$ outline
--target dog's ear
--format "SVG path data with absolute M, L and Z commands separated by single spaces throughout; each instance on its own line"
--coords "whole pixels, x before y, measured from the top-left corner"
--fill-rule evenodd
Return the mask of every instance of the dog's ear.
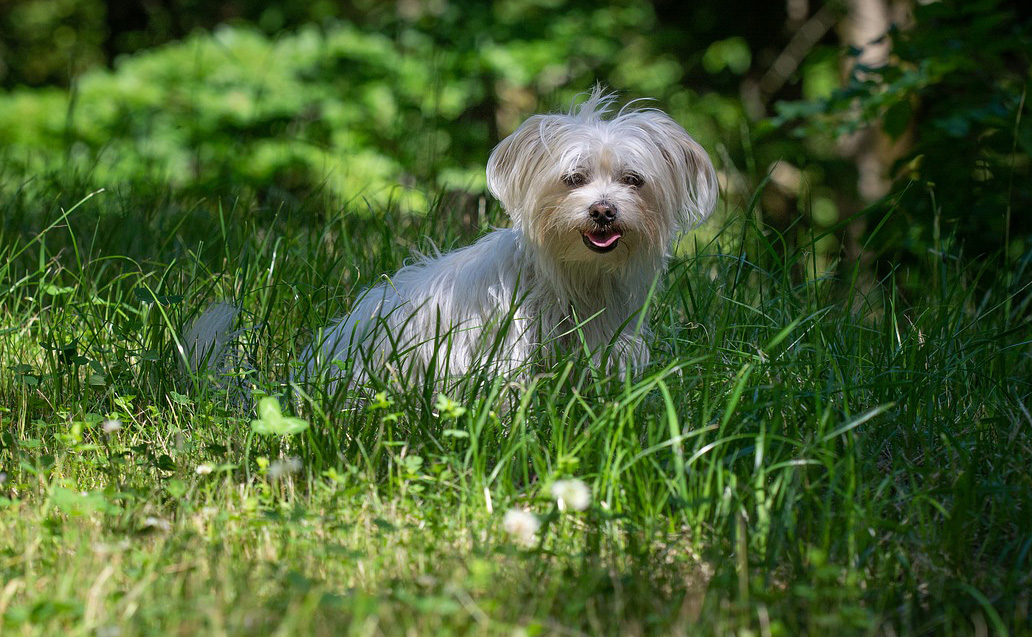
M 540 180 L 552 172 L 549 168 L 554 162 L 549 160 L 547 142 L 559 124 L 560 117 L 553 115 L 535 115 L 526 120 L 518 129 L 499 143 L 489 157 L 487 168 L 487 182 L 490 192 L 498 199 L 517 227 L 521 227 L 531 212 L 536 194 L 540 192 L 542 187 Z
M 707 153 L 676 121 L 660 111 L 640 111 L 634 115 L 642 117 L 642 126 L 650 130 L 650 135 L 661 155 L 668 170 L 670 190 L 664 193 L 667 207 L 673 211 L 680 227 L 686 229 L 696 226 L 708 217 L 715 210 L 719 189 L 715 169 Z

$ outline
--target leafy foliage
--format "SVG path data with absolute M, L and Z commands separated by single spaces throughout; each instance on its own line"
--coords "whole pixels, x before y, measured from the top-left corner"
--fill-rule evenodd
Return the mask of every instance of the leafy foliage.
M 655 21 L 647 5 L 599 7 L 561 17 L 516 3 L 474 14 L 486 24 L 471 30 L 454 11 L 437 19 L 412 17 L 394 37 L 343 22 L 304 27 L 273 39 L 247 26 L 222 26 L 212 35 L 198 33 L 182 41 L 119 60 L 113 72 L 95 68 L 79 77 L 72 92 L 17 90 L 0 98 L 0 143 L 5 161 L 4 182 L 11 188 L 38 176 L 70 171 L 82 174 L 90 187 L 116 187 L 160 176 L 174 189 L 198 192 L 229 188 L 260 190 L 279 198 L 320 190 L 341 202 L 360 200 L 378 203 L 400 198 L 405 209 L 420 210 L 441 190 L 484 191 L 483 164 L 492 145 L 537 107 L 535 96 L 562 88 L 561 104 L 602 77 L 635 94 L 669 97 L 678 113 L 705 138 L 722 125 L 715 115 L 725 104 L 711 100 L 703 109 L 694 93 L 673 84 L 683 70 L 674 60 L 653 54 L 642 32 Z M 528 21 L 545 26 L 542 33 L 524 31 Z
M 887 251 L 898 251 L 924 260 L 926 254 L 964 251 L 975 256 L 991 254 L 1001 245 L 1014 257 L 1032 250 L 1032 219 L 1021 212 L 1032 207 L 1032 183 L 1028 158 L 1032 153 L 1032 124 L 1026 99 L 1032 48 L 1032 18 L 1020 15 L 1004 0 L 980 0 L 976 2 L 947 1 L 915 4 L 912 26 L 887 33 L 893 44 L 891 62 L 877 69 L 854 63 L 848 82 L 822 100 L 779 104 L 779 122 L 798 121 L 800 134 L 839 137 L 876 124 L 887 138 L 906 149 L 894 168 L 903 185 L 911 180 L 923 185 L 924 194 L 918 192 L 894 201 L 895 221 L 880 238 Z
M 80 80 L 73 95 L 19 93 L 3 100 L 0 112 L 4 130 L 9 182 L 65 168 L 85 172 L 91 185 L 106 185 L 137 182 L 162 174 L 172 187 L 198 190 L 263 185 L 300 193 L 319 186 L 340 197 L 385 201 L 405 168 L 416 169 L 424 182 L 442 174 L 467 187 L 482 181 L 457 153 L 449 166 L 435 160 L 452 144 L 438 124 L 456 119 L 472 97 L 468 86 L 456 81 L 437 91 L 430 73 L 417 61 L 424 52 L 397 52 L 389 40 L 342 25 L 325 33 L 314 27 L 274 42 L 251 29 L 226 27 L 212 37 L 200 36 L 122 61 L 117 72 L 92 71 Z M 486 144 L 486 132 L 465 128 L 480 148 Z M 437 172 L 434 176 L 418 169 L 424 166 Z

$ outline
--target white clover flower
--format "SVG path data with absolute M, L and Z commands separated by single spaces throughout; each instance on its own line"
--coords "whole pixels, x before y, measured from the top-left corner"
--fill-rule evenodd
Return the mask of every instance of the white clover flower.
M 570 509 L 580 511 L 586 510 L 591 505 L 591 491 L 587 484 L 581 480 L 577 479 L 565 479 L 554 482 L 551 487 L 551 493 L 553 497 L 557 502 L 560 510 Z
M 199 465 L 195 469 L 196 475 L 207 475 L 213 472 L 214 468 L 211 464 L 204 463 Z
M 300 459 L 294 456 L 291 456 L 284 459 L 275 461 L 270 464 L 268 470 L 268 476 L 274 480 L 278 480 L 286 477 L 292 474 L 299 472 L 302 466 Z
M 110 435 L 118 431 L 122 428 L 122 422 L 117 419 L 106 419 L 101 423 L 101 428 L 104 434 Z
M 171 523 L 164 519 L 152 516 L 148 516 L 143 522 L 143 527 L 145 528 L 163 532 L 169 532 L 172 528 Z
M 502 526 L 504 530 L 512 536 L 517 541 L 525 545 L 531 545 L 534 541 L 541 524 L 539 519 L 533 514 L 524 510 L 514 509 L 510 509 L 504 514 Z

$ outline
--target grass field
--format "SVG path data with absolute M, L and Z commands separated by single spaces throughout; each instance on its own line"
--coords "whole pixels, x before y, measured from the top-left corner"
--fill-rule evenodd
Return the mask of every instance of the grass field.
M 342 208 L 319 200 L 277 202 L 188 197 L 146 185 L 92 195 L 66 186 L 6 192 L 0 206 L 0 632 L 4 635 L 695 634 L 1031 634 L 1032 512 L 1032 334 L 1028 259 L 1008 269 L 940 257 L 891 272 L 862 294 L 849 279 L 812 276 L 812 251 L 759 232 L 740 209 L 687 238 L 652 302 L 652 365 L 633 381 L 603 378 L 578 352 L 511 385 L 503 379 L 471 378 L 447 390 L 376 381 L 369 392 L 338 393 L 280 405 L 309 424 L 289 436 L 254 431 L 254 413 L 178 371 L 176 342 L 184 324 L 214 299 L 229 299 L 246 308 L 253 381 L 272 392 L 314 330 L 344 312 L 362 288 L 399 267 L 417 249 L 463 245 L 504 219 L 494 205 L 439 203 L 424 217 L 355 203 Z M 593 496 L 584 510 L 555 500 L 552 487 L 560 480 L 582 480 Z M 511 510 L 531 512 L 519 534 Z

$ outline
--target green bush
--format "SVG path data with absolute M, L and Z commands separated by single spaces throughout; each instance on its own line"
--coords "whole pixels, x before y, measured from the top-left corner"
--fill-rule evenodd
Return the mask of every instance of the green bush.
M 487 142 L 486 131 L 473 127 L 462 130 L 468 139 L 452 140 L 441 127 L 459 116 L 476 95 L 471 86 L 455 81 L 438 87 L 417 55 L 398 51 L 388 39 L 340 24 L 325 32 L 311 27 L 275 41 L 247 28 L 225 27 L 210 36 L 202 34 L 120 61 L 116 72 L 94 71 L 82 76 L 73 94 L 22 90 L 0 99 L 0 142 L 5 146 L 9 180 L 72 167 L 88 172 L 91 185 L 109 187 L 162 174 L 173 188 L 202 189 L 272 185 L 289 190 L 306 190 L 319 186 L 338 196 L 385 200 L 403 172 L 426 170 L 417 178 L 475 188 L 482 185 L 481 169 L 445 152 L 453 141 L 471 141 L 482 148 Z M 451 164 L 438 161 L 438 156 L 453 157 Z M 416 126 L 424 117 L 430 126 Z

